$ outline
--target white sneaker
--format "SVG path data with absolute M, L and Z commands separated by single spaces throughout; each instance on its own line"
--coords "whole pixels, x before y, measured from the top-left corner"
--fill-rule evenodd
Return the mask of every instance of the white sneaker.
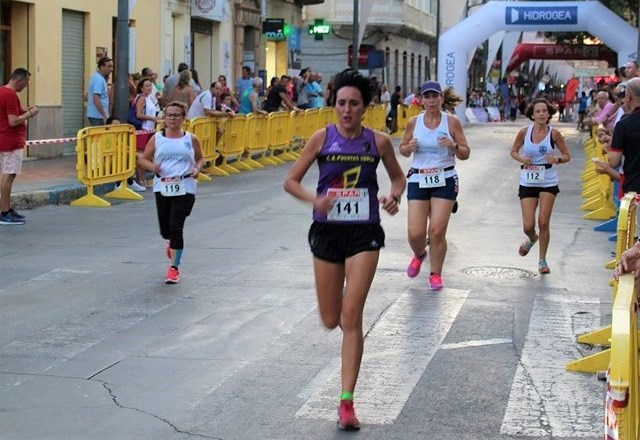
M 137 192 L 145 192 L 146 190 L 147 189 L 143 186 L 139 184 L 134 180 L 130 186 L 131 189 Z

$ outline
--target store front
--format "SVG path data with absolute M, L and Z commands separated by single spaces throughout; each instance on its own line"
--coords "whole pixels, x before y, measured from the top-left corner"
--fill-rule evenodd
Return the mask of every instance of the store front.
M 266 76 L 269 80 L 275 76 L 279 77 L 288 74 L 289 64 L 289 54 L 287 38 L 288 28 L 283 19 L 279 18 L 268 18 L 263 21 L 262 28 L 262 33 L 266 40 L 265 49 L 265 62 Z

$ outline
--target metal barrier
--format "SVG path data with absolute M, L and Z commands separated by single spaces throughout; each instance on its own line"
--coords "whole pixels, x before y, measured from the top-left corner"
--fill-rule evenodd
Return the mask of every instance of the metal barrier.
M 110 207 L 110 203 L 94 194 L 94 186 L 102 184 L 120 182 L 120 187 L 106 194 L 105 197 L 129 200 L 142 200 L 142 196 L 127 188 L 126 180 L 134 174 L 136 162 L 136 140 L 134 127 L 130 125 L 112 125 L 110 126 L 88 127 L 78 131 L 76 148 L 78 180 L 86 186 L 88 194 L 70 203 L 74 206 L 95 207 Z

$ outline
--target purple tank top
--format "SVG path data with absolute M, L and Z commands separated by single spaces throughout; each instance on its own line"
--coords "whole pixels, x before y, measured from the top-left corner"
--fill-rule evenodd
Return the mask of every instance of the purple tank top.
M 354 139 L 345 139 L 339 133 L 334 124 L 326 126 L 326 139 L 317 158 L 319 170 L 319 177 L 317 191 L 317 195 L 323 195 L 330 191 L 339 197 L 331 212 L 327 215 L 322 215 L 314 210 L 313 215 L 314 221 L 326 223 L 349 224 L 376 224 L 380 223 L 377 176 L 376 171 L 380 158 L 375 139 L 374 132 L 368 128 L 363 128 L 362 134 Z

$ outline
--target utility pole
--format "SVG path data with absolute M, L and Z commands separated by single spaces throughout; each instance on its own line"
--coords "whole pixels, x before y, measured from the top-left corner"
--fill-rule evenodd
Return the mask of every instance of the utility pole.
M 359 33 L 359 0 L 354 0 L 353 25 L 353 32 L 352 55 L 352 66 L 351 66 L 354 70 L 358 70 L 359 65 L 358 61 L 359 55 L 359 43 L 358 39 Z
M 116 45 L 117 49 L 114 97 L 113 115 L 123 122 L 127 120 L 129 109 L 128 64 L 129 66 L 129 0 L 118 0 L 118 13 L 116 31 Z

